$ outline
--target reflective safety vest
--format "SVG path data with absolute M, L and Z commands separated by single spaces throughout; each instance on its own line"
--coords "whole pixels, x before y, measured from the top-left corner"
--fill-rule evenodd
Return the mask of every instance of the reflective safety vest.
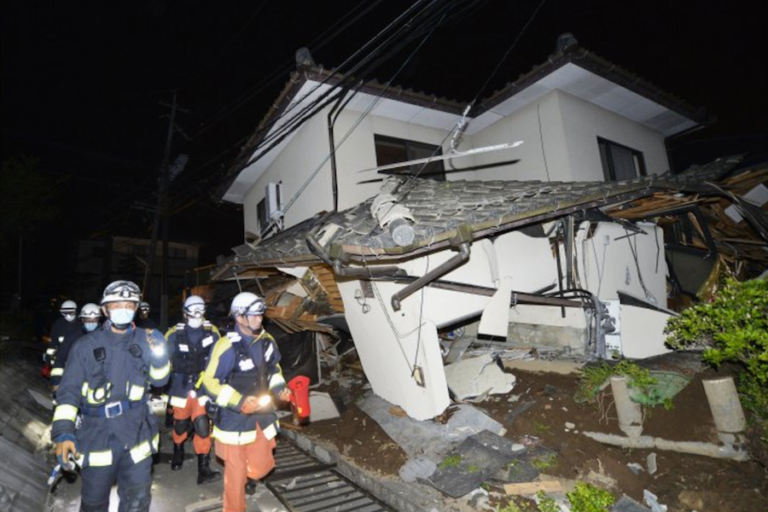
M 206 392 L 220 409 L 213 415 L 214 423 L 213 437 L 227 444 L 246 444 L 256 441 L 256 424 L 260 426 L 265 436 L 270 439 L 276 436 L 279 425 L 276 415 L 272 412 L 260 412 L 253 414 L 245 414 L 240 410 L 244 396 L 257 395 L 269 392 L 273 392 L 273 397 L 282 390 L 285 384 L 279 364 L 280 354 L 273 337 L 264 331 L 257 339 L 242 336 L 236 332 L 230 332 L 218 342 L 211 355 L 211 360 L 205 372 L 203 381 Z
M 202 339 L 193 341 L 191 340 L 185 324 L 182 323 L 177 325 L 175 330 L 168 336 L 168 340 L 172 341 L 173 351 L 171 355 L 172 372 L 193 375 L 197 375 L 205 369 L 210 351 L 219 337 L 210 323 L 205 324 L 201 327 L 202 331 Z
M 188 329 L 185 323 L 176 324 L 166 335 L 171 353 L 171 375 L 168 393 L 171 406 L 182 408 L 186 406 L 186 401 L 190 391 L 198 389 L 201 375 L 205 369 L 212 349 L 220 337 L 218 329 L 206 320 L 200 329 Z

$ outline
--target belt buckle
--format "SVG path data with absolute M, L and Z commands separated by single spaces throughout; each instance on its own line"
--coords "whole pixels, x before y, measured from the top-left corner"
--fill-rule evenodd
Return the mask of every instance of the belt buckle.
M 123 411 L 123 406 L 122 402 L 114 402 L 104 405 L 105 415 L 108 418 L 112 418 L 117 417 L 122 415 Z

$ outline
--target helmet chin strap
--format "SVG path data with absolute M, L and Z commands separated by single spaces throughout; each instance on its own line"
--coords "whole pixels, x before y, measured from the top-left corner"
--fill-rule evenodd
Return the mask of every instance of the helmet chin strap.
M 252 336 L 256 336 L 260 335 L 263 330 L 263 325 L 256 330 L 251 328 L 246 316 L 241 317 L 245 318 L 244 323 L 245 324 L 238 322 L 239 327 L 243 330 L 245 335 Z

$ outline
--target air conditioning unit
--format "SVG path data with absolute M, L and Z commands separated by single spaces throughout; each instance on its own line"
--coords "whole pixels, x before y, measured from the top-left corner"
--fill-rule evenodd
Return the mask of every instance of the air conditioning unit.
M 281 181 L 277 183 L 268 183 L 265 189 L 266 207 L 266 211 L 268 219 L 272 219 L 276 212 L 280 211 L 282 203 Z

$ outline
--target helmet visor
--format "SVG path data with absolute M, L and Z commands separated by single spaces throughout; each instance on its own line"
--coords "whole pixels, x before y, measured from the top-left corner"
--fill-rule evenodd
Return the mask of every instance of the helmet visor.
M 184 309 L 185 314 L 189 317 L 196 318 L 200 318 L 204 316 L 205 312 L 205 306 L 201 304 L 194 304 Z
M 127 301 L 139 302 L 140 294 L 141 296 L 140 290 L 137 285 L 129 281 L 116 281 L 108 286 L 105 290 L 103 295 L 102 304 L 106 302 L 111 302 L 124 300 Z

